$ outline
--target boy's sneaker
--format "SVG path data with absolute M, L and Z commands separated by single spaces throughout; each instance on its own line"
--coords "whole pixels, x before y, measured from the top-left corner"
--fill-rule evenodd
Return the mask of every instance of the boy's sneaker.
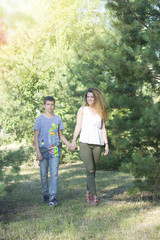
M 43 197 L 43 201 L 44 203 L 48 203 L 49 201 L 49 196 L 48 195 L 44 195 Z
M 49 201 L 49 206 L 55 206 L 55 207 L 61 204 L 60 203 L 57 199 L 58 198 L 53 198 L 53 200 Z

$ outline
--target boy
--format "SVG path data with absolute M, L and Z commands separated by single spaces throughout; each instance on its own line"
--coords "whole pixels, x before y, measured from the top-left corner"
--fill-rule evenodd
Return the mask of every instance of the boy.
M 44 106 L 45 110 L 44 114 L 43 114 L 36 118 L 34 126 L 35 133 L 34 136 L 35 147 L 36 153 L 36 157 L 40 164 L 40 169 L 41 183 L 43 200 L 45 203 L 49 201 L 49 206 L 58 206 L 60 203 L 57 198 L 58 177 L 58 173 L 60 153 L 60 140 L 66 144 L 70 149 L 70 144 L 62 133 L 63 126 L 62 119 L 58 116 L 54 115 L 53 111 L 55 107 L 55 100 L 52 96 L 48 96 L 44 98 Z M 50 187 L 48 192 L 48 166 L 50 170 Z

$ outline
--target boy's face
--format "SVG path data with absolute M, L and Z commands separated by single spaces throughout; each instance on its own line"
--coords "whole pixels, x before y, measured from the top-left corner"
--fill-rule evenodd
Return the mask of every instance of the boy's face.
M 45 111 L 49 113 L 53 113 L 53 112 L 55 105 L 53 101 L 46 101 L 46 103 L 44 105 Z

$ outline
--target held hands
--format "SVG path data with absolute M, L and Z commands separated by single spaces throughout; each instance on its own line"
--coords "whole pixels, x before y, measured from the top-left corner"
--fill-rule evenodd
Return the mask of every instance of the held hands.
M 73 140 L 70 145 L 70 150 L 73 151 L 77 148 L 77 146 L 75 142 Z

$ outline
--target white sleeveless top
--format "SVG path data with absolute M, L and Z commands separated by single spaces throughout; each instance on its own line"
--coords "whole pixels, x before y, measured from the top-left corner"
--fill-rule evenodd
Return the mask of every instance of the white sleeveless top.
M 93 114 L 89 108 L 90 107 L 85 106 L 84 109 L 82 121 L 82 126 L 80 134 L 79 142 L 87 143 L 89 144 L 104 145 L 104 142 L 102 138 L 102 120 L 99 114 Z

